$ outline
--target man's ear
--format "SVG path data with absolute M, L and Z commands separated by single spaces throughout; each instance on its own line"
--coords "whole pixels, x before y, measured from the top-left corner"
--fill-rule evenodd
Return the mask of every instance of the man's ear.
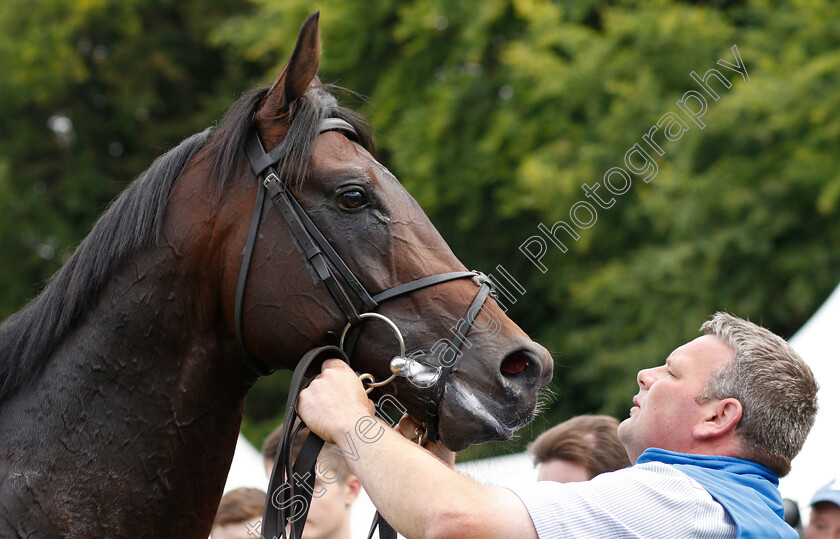
M 727 398 L 723 399 L 713 399 L 703 404 L 705 415 L 704 420 L 693 427 L 693 434 L 696 439 L 705 440 L 719 439 L 734 433 L 736 428 L 740 421 L 743 413 L 743 407 L 739 400 L 734 398 Z
M 321 49 L 319 29 L 319 12 L 315 12 L 308 17 L 302 26 L 293 53 L 286 65 L 280 73 L 260 105 L 260 110 L 265 116 L 270 117 L 286 112 L 293 103 L 302 96 L 317 75 L 321 53 Z

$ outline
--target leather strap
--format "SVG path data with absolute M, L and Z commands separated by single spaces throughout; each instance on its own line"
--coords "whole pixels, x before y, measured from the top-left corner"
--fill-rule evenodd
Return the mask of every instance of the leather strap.
M 397 534 L 393 527 L 387 522 L 377 509 L 368 534 L 368 539 L 372 539 L 377 527 L 379 530 L 379 539 L 396 539 Z
M 262 177 L 268 168 L 276 164 L 283 157 L 287 150 L 285 145 L 287 139 L 284 138 L 278 145 L 268 152 L 264 152 L 261 143 L 258 151 L 251 141 L 246 141 L 246 149 L 253 172 L 258 178 Z M 338 118 L 327 118 L 320 121 L 319 133 L 323 133 L 329 131 L 340 131 L 351 140 L 358 141 L 359 138 L 353 126 L 345 120 Z
M 322 133 L 330 131 L 339 131 L 351 140 L 358 142 L 359 138 L 355 128 L 348 122 L 340 118 L 331 117 L 333 118 L 326 118 L 320 121 L 319 132 Z
M 323 363 L 326 359 L 339 358 L 348 363 L 347 355 L 339 348 L 334 346 L 325 346 L 311 350 L 301 358 L 293 374 L 286 406 L 286 414 L 274 466 L 269 482 L 261 530 L 264 537 L 286 538 L 286 523 L 292 521 L 291 538 L 297 539 L 301 537 L 314 487 L 315 467 L 323 442 L 318 436 L 312 433 L 307 437 L 295 463 L 292 463 L 292 447 L 296 436 L 305 425 L 301 424 L 296 425 L 298 417 L 296 410 L 299 393 L 310 383 L 305 378 L 306 373 L 313 365 Z M 293 511 L 297 495 L 306 502 L 298 514 Z M 297 483 L 303 477 L 306 488 L 300 493 Z M 276 506 L 274 502 L 281 492 L 289 494 L 282 496 L 283 502 Z
M 453 280 L 464 278 L 471 278 L 479 275 L 479 273 L 474 271 L 458 271 L 434 275 L 418 279 L 414 281 L 396 286 L 373 296 L 373 300 L 378 304 L 388 299 L 434 285 Z
M 480 285 L 480 289 L 463 319 L 465 323 L 459 323 L 453 341 L 455 348 L 455 356 L 450 364 L 442 364 L 440 375 L 434 387 L 427 405 L 427 411 L 425 427 L 429 441 L 436 443 L 439 439 L 439 405 L 445 390 L 446 380 L 462 358 L 461 349 L 468 333 L 485 301 L 494 292 L 494 286 L 491 280 L 480 272 L 476 272 Z
M 301 358 L 293 374 L 280 441 L 268 487 L 261 530 L 262 538 L 302 539 L 306 519 L 314 490 L 317 460 L 324 443 L 322 439 L 312 432 L 306 438 L 296 459 L 292 464 L 292 448 L 296 437 L 304 427 L 303 423 L 298 421 L 296 409 L 299 394 L 312 380 L 305 380 L 305 375 L 313 366 L 331 358 L 339 358 L 348 363 L 347 357 L 340 348 L 333 346 L 325 346 L 311 350 Z M 377 511 L 370 532 L 369 539 L 378 526 L 381 539 L 396 539 L 396 532 Z M 303 505 L 295 512 L 295 504 L 299 499 Z M 287 534 L 286 523 L 291 523 Z M 275 504 L 277 498 L 281 503 Z
M 332 265 L 341 275 L 345 281 L 356 294 L 363 302 L 367 310 L 372 310 L 379 306 L 377 302 L 371 297 L 363 286 L 342 259 L 300 206 L 296 199 L 292 197 L 288 197 L 289 203 L 294 207 L 307 231 L 317 244 L 320 246 Z
M 439 274 L 418 279 L 414 281 L 393 287 L 373 296 L 373 301 L 377 304 L 389 299 L 410 293 L 417 290 L 453 280 L 464 278 L 475 278 L 479 276 L 479 272 L 471 271 L 458 271 Z M 345 345 L 344 349 L 347 353 L 348 357 L 352 358 L 355 345 L 359 337 L 361 330 L 361 323 L 350 329 L 345 340 Z
M 242 264 L 239 275 L 235 299 L 235 331 L 240 350 L 245 359 L 246 365 L 256 379 L 269 374 L 275 370 L 264 363 L 250 353 L 245 345 L 242 327 L 242 308 L 246 283 L 256 237 L 264 204 L 265 190 L 259 185 L 252 217 L 249 234 L 243 254 Z
M 279 210 L 287 223 L 303 254 L 316 271 L 319 277 L 326 285 L 348 320 L 360 322 L 359 313 L 334 275 L 325 257 L 323 247 L 308 232 L 304 223 L 309 220 L 305 213 L 295 211 L 293 200 L 282 182 L 273 171 L 272 168 L 270 173 L 263 182 L 272 201 Z
M 341 305 L 342 310 L 349 320 L 358 321 L 358 313 L 343 290 L 339 292 L 340 286 L 325 261 L 313 260 L 320 250 L 320 257 L 325 257 L 370 311 L 378 306 L 363 286 L 311 220 L 295 199 L 288 191 L 273 169 L 273 162 L 263 169 L 261 160 L 283 145 L 283 141 L 267 155 L 255 131 L 251 131 L 246 142 L 246 152 L 252 165 L 252 170 L 261 178 L 263 173 L 266 177 L 262 182 L 269 191 L 272 201 L 277 205 L 288 224 L 305 257 L 312 262 L 321 279 L 325 281 L 331 280 L 336 281 L 334 285 L 327 284 L 336 299 Z M 332 118 L 328 126 L 329 130 L 343 128 L 350 125 L 340 119 Z

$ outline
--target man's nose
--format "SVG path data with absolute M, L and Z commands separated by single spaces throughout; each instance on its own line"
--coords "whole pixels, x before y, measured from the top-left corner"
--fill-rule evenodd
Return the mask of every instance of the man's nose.
M 641 389 L 648 390 L 655 381 L 656 379 L 656 373 L 654 368 L 640 370 L 637 376 L 637 383 Z

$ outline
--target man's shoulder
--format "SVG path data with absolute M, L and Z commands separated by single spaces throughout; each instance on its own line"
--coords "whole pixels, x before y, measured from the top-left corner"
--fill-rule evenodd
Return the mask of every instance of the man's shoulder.
M 548 530 L 562 530 L 571 537 L 582 536 L 600 530 L 611 530 L 620 534 L 619 530 L 631 530 L 643 537 L 670 537 L 703 535 L 711 530 L 711 536 L 726 536 L 735 526 L 725 511 L 700 484 L 673 466 L 658 462 L 650 462 L 599 475 L 589 481 L 565 484 L 548 482 L 540 482 L 527 488 L 520 488 L 513 490 L 526 506 L 541 536 L 552 537 L 552 534 L 542 535 Z
M 621 480 L 647 481 L 665 477 L 668 481 L 675 481 L 681 483 L 696 483 L 686 474 L 677 467 L 673 465 L 661 462 L 654 461 L 636 464 L 620 470 L 603 474 L 592 479 L 594 480 L 602 476 L 608 476 L 613 473 Z
M 632 490 L 642 499 L 649 494 L 655 501 L 660 501 L 663 492 L 674 501 L 693 502 L 699 498 L 705 501 L 709 496 L 707 491 L 695 480 L 676 467 L 669 464 L 658 462 L 650 462 L 642 464 L 636 464 L 623 469 L 601 474 L 589 481 L 580 483 L 577 488 L 588 491 L 609 493 L 615 491 Z
M 543 500 L 547 503 L 578 503 L 591 504 L 606 508 L 630 505 L 640 506 L 650 504 L 659 505 L 666 504 L 671 505 L 694 504 L 699 498 L 705 502 L 711 499 L 708 493 L 700 484 L 673 466 L 661 463 L 646 463 L 599 475 L 588 481 L 573 483 L 560 483 L 549 481 L 542 481 L 529 486 L 513 489 L 516 495 L 532 497 Z

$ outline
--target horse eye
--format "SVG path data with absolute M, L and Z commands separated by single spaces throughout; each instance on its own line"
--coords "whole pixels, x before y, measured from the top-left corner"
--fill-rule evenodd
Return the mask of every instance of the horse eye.
M 357 209 L 367 205 L 367 199 L 363 190 L 359 189 L 353 189 L 344 192 L 338 195 L 338 204 L 345 209 Z

